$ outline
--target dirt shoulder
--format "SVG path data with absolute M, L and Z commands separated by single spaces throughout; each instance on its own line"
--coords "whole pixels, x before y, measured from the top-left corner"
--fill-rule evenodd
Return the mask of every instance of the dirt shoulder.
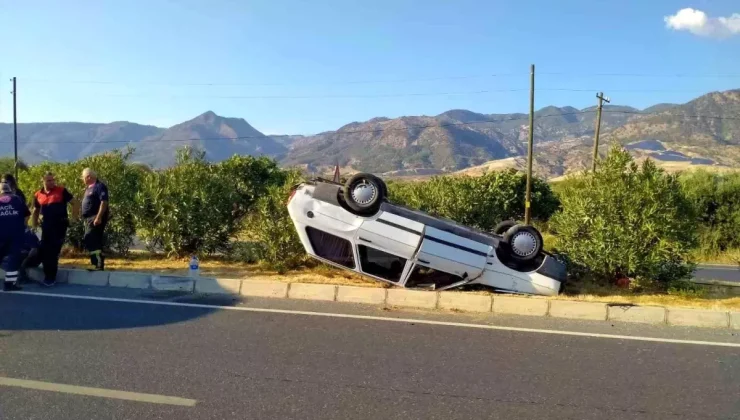
M 200 261 L 201 276 L 212 277 L 278 281 L 296 283 L 315 283 L 387 288 L 393 286 L 325 265 L 317 265 L 290 271 L 282 274 L 258 264 L 240 263 L 217 258 L 211 258 Z M 578 293 L 565 294 L 547 299 L 584 301 L 623 304 L 684 307 L 691 308 L 740 310 L 740 297 L 705 297 L 650 293 L 635 293 L 628 290 L 613 288 L 602 288 Z M 135 271 L 155 274 L 188 275 L 188 261 L 184 259 L 172 259 L 144 254 L 134 254 L 127 258 L 112 257 L 106 260 L 106 270 Z M 60 266 L 68 268 L 89 268 L 89 259 L 82 257 L 61 257 Z M 488 291 L 477 291 L 476 293 L 488 294 Z M 546 298 L 532 297 L 538 299 Z

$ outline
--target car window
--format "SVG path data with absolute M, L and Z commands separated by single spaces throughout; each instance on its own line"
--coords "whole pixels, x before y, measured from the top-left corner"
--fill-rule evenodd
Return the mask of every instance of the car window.
M 316 255 L 327 260 L 351 269 L 355 269 L 355 263 L 351 243 L 347 240 L 311 227 L 306 227 L 307 234 L 312 247 Z
M 406 263 L 406 259 L 392 254 L 362 245 L 358 245 L 360 259 L 360 263 L 362 271 L 368 274 L 391 281 L 396 282 L 400 281 L 401 276 Z
M 407 287 L 428 287 L 434 285 L 435 288 L 440 288 L 462 281 L 462 277 L 452 274 L 435 270 L 431 268 L 419 265 L 415 265 L 405 285 Z

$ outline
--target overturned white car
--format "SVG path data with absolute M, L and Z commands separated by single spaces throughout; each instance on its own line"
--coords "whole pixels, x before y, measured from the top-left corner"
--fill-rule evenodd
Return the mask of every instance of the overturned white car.
M 528 294 L 557 295 L 566 277 L 565 265 L 542 249 L 543 242 L 540 233 L 532 227 L 506 222 L 500 224 L 489 234 L 388 202 L 386 185 L 380 178 L 369 174 L 355 174 L 344 185 L 323 179 L 317 179 L 294 186 L 288 202 L 288 210 L 303 245 L 309 255 L 326 263 L 403 287 L 415 287 L 442 290 L 473 284 L 485 285 L 500 291 Z

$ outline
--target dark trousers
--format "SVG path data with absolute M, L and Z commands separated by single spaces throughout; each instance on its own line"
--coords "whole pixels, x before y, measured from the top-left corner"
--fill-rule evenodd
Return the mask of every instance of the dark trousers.
M 5 272 L 5 282 L 14 284 L 17 280 L 21 261 L 20 259 L 23 241 L 23 230 L 19 230 L 16 234 L 10 234 L 7 231 L 0 239 L 0 259 L 4 259 L 3 263 Z
M 39 256 L 43 265 L 44 274 L 46 280 L 56 280 L 56 276 L 58 271 L 58 266 L 59 256 L 66 237 L 68 221 L 59 221 L 59 222 L 44 224 L 42 227 L 42 235 L 39 250 Z
M 103 269 L 103 259 L 102 252 L 104 244 L 104 231 L 107 224 L 107 220 L 105 220 L 97 226 L 93 223 L 96 217 L 90 217 L 85 220 L 85 233 L 83 238 L 83 242 L 86 249 L 90 254 L 91 263 L 99 269 Z
M 38 267 L 41 263 L 41 256 L 38 248 L 34 248 L 27 252 L 23 251 L 21 254 L 21 261 L 22 261 L 19 272 L 19 282 L 23 283 L 28 281 L 28 275 L 26 270 L 29 268 L 33 268 Z

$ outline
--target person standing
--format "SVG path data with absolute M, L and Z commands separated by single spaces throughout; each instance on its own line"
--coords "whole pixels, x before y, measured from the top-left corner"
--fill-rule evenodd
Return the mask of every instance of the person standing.
M 35 230 L 39 225 L 39 214 L 41 218 L 42 233 L 39 254 L 44 272 L 44 285 L 51 286 L 55 284 L 58 270 L 58 262 L 60 253 L 65 240 L 69 223 L 67 207 L 74 197 L 65 187 L 56 185 L 53 173 L 47 171 L 42 178 L 43 187 L 34 193 L 32 220 L 32 225 Z
M 17 283 L 20 264 L 20 256 L 24 238 L 25 229 L 30 213 L 26 205 L 21 198 L 14 194 L 12 186 L 7 182 L 0 182 L 0 259 L 6 258 L 4 266 L 5 276 L 3 287 L 3 291 L 15 291 L 23 289 Z
M 86 188 L 82 202 L 81 215 L 85 224 L 85 232 L 83 240 L 85 247 L 90 254 L 90 260 L 94 270 L 104 270 L 104 257 L 103 253 L 104 239 L 104 231 L 108 221 L 109 211 L 109 195 L 107 186 L 98 180 L 95 172 L 89 168 L 85 168 L 82 173 L 82 178 Z

